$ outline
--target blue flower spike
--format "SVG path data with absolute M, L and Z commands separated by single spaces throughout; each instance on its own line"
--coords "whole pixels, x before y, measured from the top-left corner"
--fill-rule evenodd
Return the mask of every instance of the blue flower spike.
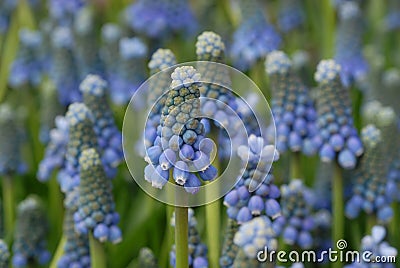
M 93 147 L 82 151 L 79 161 L 80 165 L 80 176 L 78 209 L 74 216 L 76 231 L 81 234 L 85 234 L 90 231 L 93 232 L 94 237 L 101 242 L 109 241 L 114 244 L 119 243 L 122 239 L 121 231 L 117 225 L 119 221 L 119 216 L 115 211 L 115 204 L 113 200 L 111 181 L 106 178 L 103 166 L 98 153 Z
M 307 155 L 312 155 L 316 153 L 321 143 L 316 126 L 317 114 L 314 105 L 307 88 L 293 69 L 291 61 L 285 53 L 281 51 L 273 51 L 267 55 L 265 65 L 266 71 L 269 76 L 272 89 L 272 112 L 274 116 L 274 124 L 267 129 L 271 132 L 268 136 L 273 138 L 276 129 L 276 141 L 278 151 L 282 153 L 289 149 L 294 152 L 302 152 Z
M 323 60 L 317 65 L 317 70 L 314 76 L 319 85 L 317 94 L 318 94 L 317 102 L 316 106 L 318 115 L 317 124 L 319 135 L 322 140 L 322 145 L 319 151 L 321 160 L 325 162 L 330 162 L 336 160 L 341 167 L 345 169 L 354 169 L 357 163 L 359 157 L 363 154 L 364 150 L 362 143 L 354 126 L 353 122 L 351 106 L 351 100 L 349 94 L 349 90 L 343 86 L 340 77 L 340 73 L 341 67 L 333 60 Z
M 43 265 L 47 264 L 51 257 L 50 252 L 46 249 L 47 245 L 46 239 L 48 230 L 48 223 L 43 205 L 37 196 L 32 195 L 29 196 L 18 205 L 17 212 L 17 217 L 14 238 L 12 263 L 14 267 L 27 267 L 28 263 L 31 259 L 35 260 L 38 264 Z
M 159 124 L 157 127 L 157 135 L 152 146 L 146 148 L 146 155 L 145 160 L 149 163 L 145 170 L 145 179 L 152 184 L 152 186 L 161 189 L 167 182 L 170 178 L 170 172 L 171 170 L 176 184 L 183 186 L 188 193 L 196 193 L 201 185 L 201 180 L 195 175 L 198 174 L 203 181 L 209 181 L 215 179 L 217 174 L 214 167 L 210 164 L 210 156 L 212 149 L 213 143 L 208 141 L 205 137 L 204 127 L 198 118 L 200 114 L 200 74 L 192 67 L 186 66 L 176 68 L 171 75 L 172 81 L 162 112 Z

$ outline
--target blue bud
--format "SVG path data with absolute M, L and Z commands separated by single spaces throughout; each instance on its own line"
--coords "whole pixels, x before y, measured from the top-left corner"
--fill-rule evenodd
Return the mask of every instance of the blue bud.
M 328 144 L 324 144 L 319 153 L 322 161 L 324 162 L 328 162 L 332 161 L 335 157 L 335 152 L 332 147 Z
M 231 191 L 227 193 L 227 194 L 224 198 L 224 205 L 228 206 L 229 207 L 235 206 L 238 202 L 239 200 L 239 196 L 237 190 L 236 191 L 235 189 Z
M 159 160 L 160 167 L 164 170 L 169 170 L 175 162 L 176 160 L 176 154 L 173 150 L 168 148 L 160 155 Z
M 209 165 L 208 168 L 203 171 L 198 172 L 198 174 L 201 178 L 202 180 L 206 181 L 210 181 L 214 180 L 217 176 L 218 175 L 218 171 L 213 165 Z
M 190 172 L 189 176 L 184 185 L 186 192 L 193 194 L 197 193 L 199 190 L 200 185 L 201 187 L 201 182 L 197 177 L 195 174 L 191 173 Z
M 182 138 L 177 135 L 175 135 L 171 137 L 168 142 L 168 147 L 172 149 L 174 151 L 178 151 L 183 142 Z M 165 148 L 167 147 L 162 147 Z
M 194 144 L 197 139 L 197 133 L 192 130 L 186 130 L 184 134 L 183 135 L 183 141 L 187 144 L 191 145 Z
M 360 156 L 363 152 L 363 146 L 359 138 L 354 136 L 353 136 L 349 138 L 346 143 L 347 148 L 357 156 Z
M 107 240 L 109 232 L 109 228 L 104 224 L 98 224 L 95 228 L 94 227 L 93 236 L 99 240 L 101 242 L 105 242 Z
M 242 207 L 239 211 L 237 215 L 237 220 L 239 224 L 250 221 L 252 219 L 252 215 L 251 212 L 248 207 Z
M 199 144 L 199 148 L 198 149 L 202 152 L 208 155 L 211 153 L 214 147 L 214 143 L 211 139 L 207 138 L 204 138 L 203 140 L 202 138 Z
M 173 177 L 176 183 L 180 185 L 184 185 L 187 180 L 188 179 L 190 174 L 188 165 L 185 162 L 181 161 L 177 161 L 175 164 L 175 166 L 173 172 Z
M 297 240 L 298 234 L 297 230 L 293 227 L 291 226 L 287 226 L 284 230 L 282 235 L 285 242 L 290 245 L 294 245 L 295 241 Z
M 161 147 L 159 146 L 153 146 L 147 149 L 147 154 L 149 161 L 147 161 L 147 162 L 151 161 L 149 162 L 155 165 L 158 164 L 160 155 L 161 155 L 162 151 Z
M 259 196 L 255 195 L 251 197 L 248 204 L 248 207 L 253 215 L 260 215 L 260 214 L 264 209 L 264 204 L 263 199 Z
M 294 151 L 299 151 L 301 149 L 302 145 L 302 138 L 295 132 L 291 132 L 289 136 L 289 147 Z
M 204 153 L 201 153 L 199 150 L 200 154 L 198 154 L 196 158 L 193 162 L 193 164 L 197 171 L 203 171 L 211 164 L 210 161 L 209 157 Z
M 333 148 L 336 152 L 341 151 L 344 145 L 344 140 L 342 136 L 338 134 L 335 134 L 330 137 L 329 143 Z
M 279 204 L 276 200 L 271 198 L 266 201 L 265 206 L 266 214 L 272 218 L 273 220 L 281 215 L 281 208 Z
M 311 247 L 313 243 L 313 240 L 310 233 L 305 231 L 301 231 L 298 238 L 298 243 L 300 247 L 306 249 Z
M 179 152 L 179 156 L 181 159 L 185 161 L 193 159 L 194 155 L 194 151 L 192 146 L 185 144 L 184 144 Z
M 355 166 L 357 162 L 357 161 L 356 157 L 352 151 L 346 149 L 342 151 L 341 151 L 338 156 L 338 161 L 340 165 L 341 166 L 346 169 L 353 169 Z
M 121 230 L 116 226 L 114 225 L 109 228 L 109 235 L 108 239 L 111 243 L 115 244 L 120 242 L 122 239 L 122 235 Z

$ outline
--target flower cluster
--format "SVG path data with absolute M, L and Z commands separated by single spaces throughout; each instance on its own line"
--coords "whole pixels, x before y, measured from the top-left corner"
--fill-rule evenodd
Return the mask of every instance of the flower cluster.
M 174 33 L 179 33 L 190 34 L 194 32 L 197 27 L 196 20 L 187 0 L 154 0 L 156 1 L 139 0 L 128 7 L 125 12 L 125 19 L 129 26 L 135 31 L 146 35 L 151 38 L 157 39 L 163 37 L 168 36 Z
M 76 65 L 76 60 L 74 56 L 74 50 L 73 52 L 74 42 L 73 35 L 70 28 L 61 26 L 56 28 L 55 28 L 52 34 L 52 48 L 53 52 L 52 63 L 52 67 L 50 75 L 55 84 L 58 91 L 59 99 L 60 103 L 65 106 L 81 100 L 81 96 L 79 90 L 79 77 Z
M 75 228 L 78 233 L 85 234 L 92 230 L 95 238 L 102 242 L 107 241 L 114 243 L 119 243 L 122 239 L 120 230 L 117 226 L 119 219 L 119 215 L 115 211 L 115 205 L 112 194 L 112 185 L 110 180 L 106 178 L 102 163 L 98 154 L 94 148 L 92 148 L 83 150 L 79 158 L 80 175 L 78 210 L 74 214 Z
M 149 81 L 149 93 L 147 99 L 147 104 L 152 107 L 146 123 L 146 127 L 144 132 L 145 146 L 147 147 L 153 145 L 154 141 L 157 136 L 157 126 L 159 125 L 163 107 L 167 98 L 169 88 L 171 81 L 170 75 L 172 70 L 167 69 L 176 64 L 176 60 L 175 56 L 171 50 L 167 49 L 159 49 L 154 52 L 148 65 L 148 66 L 152 75 L 158 74 L 152 77 Z
M 99 54 L 104 66 L 105 72 L 107 79 L 110 83 L 115 80 L 114 76 L 116 75 L 118 69 L 119 63 L 118 59 L 119 57 L 119 42 L 123 35 L 123 32 L 121 28 L 118 24 L 111 23 L 107 23 L 102 26 L 101 31 L 101 39 L 102 43 Z
M 282 216 L 279 222 L 283 231 L 282 235 L 285 242 L 290 245 L 297 245 L 305 249 L 310 248 L 313 244 L 313 239 L 310 233 L 314 230 L 315 226 L 314 218 L 312 212 L 315 202 L 315 198 L 312 191 L 303 185 L 302 180 L 294 179 L 287 185 L 283 185 L 281 188 L 281 198 Z
M 360 210 L 363 210 L 369 214 L 376 212 L 379 220 L 383 222 L 388 222 L 393 215 L 393 212 L 391 206 L 391 199 L 386 190 L 387 180 L 385 176 L 387 168 L 384 156 L 385 155 L 385 151 L 382 145 L 382 140 L 381 131 L 373 125 L 368 125 L 362 129 L 362 139 L 366 148 L 364 157 L 362 159 L 359 166 L 355 172 L 356 174 L 353 189 L 354 194 L 348 202 L 346 206 L 346 215 L 350 218 L 356 218 L 359 214 Z
M 2 240 L 0 238 L 0 267 L 3 268 L 7 268 L 9 266 L 9 262 L 10 254 L 7 244 Z
M 84 0 L 71 0 L 66 2 L 62 0 L 50 0 L 49 2 L 48 0 L 48 5 L 50 16 L 53 19 L 60 25 L 68 25 L 72 24 L 73 19 L 75 15 L 84 5 L 86 1 Z
M 9 84 L 14 88 L 19 89 L 33 87 L 37 87 L 41 81 L 44 72 L 43 59 L 41 48 L 42 44 L 42 37 L 40 31 L 33 31 L 26 29 L 21 29 L 19 32 L 19 48 L 18 53 L 16 58 L 12 64 L 10 72 L 9 80 Z
M 2 104 L 0 107 L 0 130 L 1 128 L 0 137 L 0 175 L 9 175 L 17 173 L 18 174 L 24 173 L 26 170 L 26 164 L 23 162 L 21 152 L 21 145 L 22 141 L 21 132 L 18 125 L 18 116 L 11 106 L 7 104 Z
M 122 137 L 121 133 L 117 128 L 110 108 L 107 99 L 107 82 L 96 75 L 88 75 L 80 85 L 80 91 L 82 92 L 84 104 L 89 108 L 93 115 L 94 123 L 94 131 L 96 135 L 99 146 L 99 148 L 107 177 L 111 178 L 115 176 L 116 172 L 116 168 L 123 158 L 122 143 Z
M 41 202 L 37 196 L 29 196 L 19 204 L 17 211 L 17 219 L 14 238 L 12 264 L 16 267 L 23 267 L 27 266 L 29 261 L 36 260 L 41 265 L 47 264 L 50 259 L 50 254 L 46 249 L 46 237 L 48 225 L 44 208 Z
M 394 268 L 396 265 L 393 263 L 375 263 L 374 261 L 378 257 L 392 257 L 390 256 L 396 257 L 398 252 L 396 248 L 390 246 L 384 239 L 386 235 L 385 227 L 379 225 L 375 225 L 377 226 L 372 227 L 371 234 L 366 236 L 362 238 L 361 244 L 360 255 L 368 257 L 369 261 L 364 258 L 360 258 L 360 262 L 355 262 L 352 264 L 344 266 L 347 268 L 353 268 L 376 267 L 381 267 Z M 362 254 L 368 251 L 373 254 Z
M 207 252 L 207 248 L 205 244 L 201 243 L 201 239 L 197 229 L 197 221 L 194 215 L 194 211 L 190 208 L 188 211 L 189 234 L 188 235 L 189 247 L 188 245 L 189 251 L 189 268 L 204 268 L 208 267 Z M 176 260 L 175 251 L 175 244 L 170 254 L 170 265 L 175 268 L 175 258 Z M 171 225 L 175 228 L 175 215 L 173 215 L 171 219 Z
M 7 30 L 9 27 L 11 15 L 13 12 L 15 8 L 17 3 L 15 1 L 11 0 L 5 0 L 0 2 L 0 34 L 4 34 Z
M 277 186 L 273 184 L 273 176 L 270 170 L 271 165 L 271 161 L 278 161 L 279 155 L 273 145 L 265 145 L 263 139 L 254 135 L 250 135 L 248 143 L 248 147 L 244 145 L 239 146 L 238 151 L 238 155 L 246 165 L 238 182 L 235 186 L 224 198 L 224 205 L 228 207 L 227 213 L 229 218 L 236 220 L 240 224 L 250 221 L 254 217 L 261 215 L 266 215 L 274 219 L 280 216 L 281 211 L 280 206 L 276 199 L 280 197 L 280 192 Z
M 74 214 L 77 210 L 78 206 L 78 192 L 79 191 L 75 190 L 68 193 L 64 202 L 66 208 L 64 217 L 63 230 L 64 235 L 66 239 L 64 246 L 64 250 L 63 254 L 57 264 L 57 268 L 79 267 L 86 268 L 92 267 L 90 265 L 90 255 L 88 235 L 76 232 L 75 227 Z
M 318 133 L 316 124 L 317 116 L 312 100 L 308 93 L 308 89 L 294 71 L 290 60 L 282 51 L 274 51 L 268 54 L 265 65 L 266 71 L 269 76 L 272 89 L 272 111 L 274 118 L 274 125 L 270 127 L 269 135 L 273 140 L 276 127 L 276 142 L 278 151 L 282 153 L 289 149 L 295 152 L 302 152 L 307 155 L 315 154 L 320 145 L 320 140 L 317 134 Z
M 245 256 L 251 259 L 256 259 L 257 253 L 262 250 L 266 247 L 270 250 L 276 250 L 278 245 L 276 238 L 277 234 L 273 226 L 273 222 L 266 216 L 260 216 L 249 221 L 240 226 L 238 231 L 235 235 L 234 239 L 234 243 L 244 252 Z
M 209 181 L 215 179 L 217 175 L 217 170 L 210 162 L 210 155 L 213 149 L 213 141 L 204 137 L 204 127 L 198 117 L 200 113 L 200 75 L 193 67 L 187 66 L 183 66 L 175 69 L 171 76 L 172 80 L 168 94 L 157 131 L 157 135 L 153 146 L 146 148 L 147 153 L 146 160 L 148 164 L 145 169 L 145 179 L 152 184 L 152 186 L 160 189 L 166 184 L 170 177 L 170 169 L 172 172 L 173 178 L 178 185 L 184 186 L 186 191 L 190 193 L 196 193 L 201 185 L 201 182 L 196 174 L 204 181 Z
M 238 251 L 238 247 L 234 242 L 234 237 L 239 227 L 238 223 L 234 220 L 230 219 L 228 219 L 228 221 L 224 237 L 224 241 L 223 245 L 222 252 L 219 262 L 221 268 L 227 268 L 232 267 L 233 264 L 237 253 Z
M 340 19 L 338 27 L 335 57 L 335 61 L 342 67 L 340 72 L 342 81 L 345 86 L 349 86 L 353 80 L 356 80 L 365 75 L 368 70 L 368 65 L 362 53 L 363 19 L 362 21 L 363 15 L 358 3 L 355 1 L 345 1 L 338 6 Z
M 147 248 L 142 248 L 139 253 L 139 267 L 148 268 L 158 268 L 157 260 L 153 253 L 151 249 Z
M 74 54 L 75 56 L 80 79 L 82 79 L 89 74 L 96 74 L 103 75 L 101 60 L 100 62 L 99 50 L 95 28 L 94 14 L 94 10 L 87 6 L 78 11 L 74 20 L 73 29 L 75 41 L 74 48 Z
M 279 28 L 284 32 L 288 32 L 292 30 L 297 28 L 303 24 L 305 18 L 304 11 L 302 7 L 302 1 L 300 0 L 284 0 L 280 2 L 280 7 L 278 21 Z
M 318 65 L 315 75 L 315 79 L 319 84 L 318 88 L 317 107 L 318 118 L 317 123 L 319 134 L 322 140 L 322 146 L 318 152 L 322 161 L 327 162 L 337 159 L 340 166 L 346 169 L 353 169 L 357 163 L 357 158 L 361 156 L 364 150 L 361 141 L 353 124 L 352 111 L 348 89 L 341 84 L 340 75 L 340 66 L 333 60 L 322 60 Z
M 234 33 L 233 37 L 233 41 L 231 49 L 232 60 L 233 60 L 235 66 L 242 70 L 247 70 L 253 66 L 256 61 L 264 57 L 269 52 L 278 48 L 282 40 L 273 27 L 267 21 L 258 2 L 256 1 L 239 0 L 242 15 L 242 19 L 241 23 Z
M 120 105 L 128 102 L 131 98 L 137 89 L 145 79 L 145 63 L 148 50 L 146 45 L 141 39 L 136 37 L 132 38 L 123 37 L 119 42 L 118 69 L 114 76 L 111 76 L 110 84 L 112 89 L 111 96 L 113 102 Z

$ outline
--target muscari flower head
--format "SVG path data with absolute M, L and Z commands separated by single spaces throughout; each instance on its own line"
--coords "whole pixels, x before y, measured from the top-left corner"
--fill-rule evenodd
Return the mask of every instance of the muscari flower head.
M 120 26 L 116 24 L 112 23 L 107 23 L 102 26 L 101 31 L 101 38 L 102 44 L 100 50 L 100 56 L 101 60 L 104 64 L 105 71 L 107 76 L 107 80 L 111 83 L 118 67 L 118 61 L 114 60 L 119 57 L 119 42 L 122 37 L 122 30 Z
M 363 23 L 361 10 L 358 3 L 355 1 L 346 1 L 339 5 L 339 24 L 337 34 L 337 38 L 335 56 L 335 60 L 341 67 L 340 73 L 342 81 L 345 86 L 349 86 L 353 80 L 357 80 L 368 72 L 368 64 L 364 58 L 362 50 Z
M 385 227 L 378 225 L 372 226 L 371 235 L 364 236 L 361 241 L 360 256 L 367 256 L 368 259 L 360 258 L 360 262 L 355 262 L 349 265 L 343 266 L 346 268 L 361 268 L 378 267 L 393 268 L 397 266 L 393 263 L 383 263 L 375 262 L 379 256 L 382 261 L 382 257 L 387 257 L 392 256 L 396 257 L 398 253 L 397 248 L 390 246 L 390 244 L 384 240 L 386 235 L 387 235 Z M 368 252 L 370 254 L 364 254 Z
M 313 192 L 309 189 L 305 187 L 301 180 L 295 179 L 287 185 L 283 185 L 281 188 L 281 203 L 283 220 L 281 221 L 282 235 L 285 243 L 291 245 L 297 245 L 304 249 L 309 248 L 313 245 L 313 240 L 311 233 L 315 228 L 314 218 L 312 214 L 312 210 L 315 202 L 315 198 Z
M 59 25 L 63 25 L 68 26 L 72 24 L 74 18 L 76 13 L 84 6 L 86 1 L 84 0 L 72 0 L 68 1 L 58 0 L 52 0 L 48 1 L 50 17 L 56 21 Z
M 21 130 L 19 125 L 17 116 L 15 111 L 13 111 L 11 106 L 7 104 L 2 104 L 0 107 L 0 130 L 1 128 L 0 137 L 0 175 L 9 175 L 17 173 L 21 174 L 26 171 L 26 166 L 22 159 L 21 152 L 21 144 L 22 138 L 20 134 Z
M 157 127 L 159 124 L 165 102 L 167 98 L 167 94 L 171 81 L 170 74 L 171 76 L 172 69 L 167 70 L 169 68 L 177 63 L 175 56 L 171 50 L 167 49 L 159 49 L 154 52 L 148 64 L 150 70 L 150 74 L 153 75 L 158 74 L 152 77 L 149 81 L 149 93 L 147 97 L 147 105 L 152 107 L 146 123 L 146 128 L 144 133 L 145 147 L 152 146 L 157 135 Z
M 26 267 L 30 261 L 36 260 L 38 264 L 43 265 L 47 264 L 50 259 L 50 254 L 46 249 L 46 240 L 48 224 L 44 208 L 41 202 L 37 196 L 29 196 L 23 201 L 18 206 L 13 248 L 13 254 L 12 263 L 14 267 Z
M 0 266 L 1 268 L 5 268 L 9 267 L 9 263 L 10 253 L 7 245 L 1 238 L 0 241 Z
M 278 153 L 272 145 L 266 145 L 262 138 L 254 135 L 250 135 L 248 143 L 249 147 L 243 145 L 239 146 L 237 152 L 243 163 L 247 163 L 239 180 L 235 187 L 224 197 L 224 205 L 228 207 L 227 213 L 229 218 L 236 220 L 240 224 L 244 223 L 260 215 L 266 215 L 274 219 L 278 218 L 281 214 L 280 204 L 276 201 L 280 197 L 280 192 L 277 186 L 273 184 L 273 175 L 270 169 L 271 161 L 277 161 L 279 157 Z
M 89 232 L 93 232 L 93 236 L 101 242 L 109 241 L 114 244 L 119 243 L 122 239 L 121 231 L 117 225 L 119 221 L 119 215 L 115 211 L 115 205 L 112 194 L 112 185 L 110 180 L 106 178 L 103 166 L 98 153 L 94 148 L 84 149 L 79 158 L 80 170 L 80 178 L 79 191 L 78 210 L 74 213 L 75 228 L 78 233 L 85 234 Z
M 387 172 L 387 162 L 385 159 L 385 153 L 381 131 L 373 125 L 368 125 L 362 129 L 361 137 L 366 149 L 363 157 L 360 162 L 360 164 L 355 171 L 353 186 L 353 195 L 346 205 L 346 215 L 352 219 L 358 216 L 361 210 L 364 210 L 367 214 L 375 213 L 380 221 L 384 222 L 388 222 L 394 214 L 391 207 L 391 199 L 386 190 L 387 180 L 385 176 Z
M 116 168 L 123 158 L 122 143 L 122 137 L 121 133 L 117 128 L 110 108 L 107 99 L 107 82 L 97 75 L 88 75 L 80 85 L 80 91 L 82 92 L 84 104 L 89 108 L 92 113 L 94 121 L 94 131 L 96 135 L 101 155 L 102 162 L 103 162 L 107 177 L 111 178 L 115 176 L 116 172 Z
M 317 124 L 320 136 L 322 140 L 322 145 L 319 151 L 320 158 L 324 162 L 329 162 L 337 159 L 338 163 L 342 168 L 348 169 L 352 169 L 357 165 L 357 160 L 362 154 L 364 150 L 361 141 L 353 124 L 351 101 L 349 94 L 348 89 L 343 86 L 340 79 L 340 66 L 333 60 L 323 60 L 318 64 L 317 71 L 314 76 L 319 85 L 318 87 L 317 110 L 318 115 Z
M 258 2 L 256 1 L 239 0 L 240 7 L 242 12 L 242 21 L 241 23 L 234 33 L 231 51 L 232 58 L 235 66 L 242 70 L 247 70 L 253 66 L 257 60 L 261 59 L 269 52 L 278 48 L 282 40 L 273 27 L 267 21 Z
M 294 152 L 302 152 L 307 155 L 311 155 L 317 152 L 320 145 L 320 139 L 317 134 L 318 133 L 316 123 L 317 115 L 314 107 L 313 102 L 308 93 L 308 89 L 294 71 L 290 59 L 281 51 L 274 51 L 268 54 L 265 64 L 266 71 L 269 76 L 272 89 L 272 111 L 274 118 L 274 124 L 269 127 L 270 136 L 273 140 L 276 127 L 276 137 L 277 149 L 282 153 L 289 149 Z
M 62 170 L 58 174 L 58 179 L 63 192 L 71 191 L 71 190 L 79 185 L 80 178 L 79 175 L 79 160 L 82 153 L 85 149 L 98 147 L 95 131 L 94 132 L 93 116 L 92 112 L 88 109 L 86 105 L 82 103 L 75 103 L 70 105 L 66 114 L 66 119 L 68 126 L 68 140 L 64 166 Z
M 139 0 L 128 7 L 125 11 L 125 18 L 128 25 L 136 32 L 142 33 L 151 38 L 158 39 L 169 36 L 175 33 L 182 33 L 186 35 L 189 35 L 193 33 L 197 27 L 196 19 L 187 0 L 154 0 L 156 1 Z
M 14 88 L 19 89 L 25 88 L 34 87 L 38 86 L 42 79 L 43 74 L 44 70 L 42 52 L 41 54 L 42 38 L 42 34 L 38 31 L 33 31 L 26 29 L 21 29 L 19 32 L 19 48 L 18 53 L 16 58 L 12 64 L 10 72 L 9 81 L 10 85 Z
M 217 174 L 217 170 L 210 162 L 210 155 L 213 149 L 213 142 L 209 139 L 204 137 L 204 127 L 198 118 L 200 114 L 200 75 L 192 66 L 183 66 L 175 69 L 171 76 L 172 80 L 168 94 L 157 131 L 157 135 L 153 146 L 145 148 L 147 153 L 145 160 L 149 163 L 145 169 L 145 179 L 152 184 L 152 186 L 160 189 L 166 184 L 169 179 L 171 170 L 176 184 L 184 186 L 186 191 L 190 193 L 196 193 L 201 185 L 199 177 L 204 181 L 210 181 L 216 178 Z
M 146 247 L 147 248 L 142 248 L 139 253 L 139 267 L 146 268 L 158 268 L 157 260 L 152 250 Z
M 144 80 L 146 76 L 145 69 L 145 65 L 148 49 L 145 43 L 139 37 L 129 38 L 126 37 L 119 40 L 118 70 L 115 76 L 110 77 L 111 92 L 111 98 L 113 102 L 120 105 L 126 103 L 130 100 L 134 93 Z
M 60 258 L 57 264 L 57 268 L 64 268 L 75 267 L 90 268 L 90 255 L 89 242 L 88 235 L 79 233 L 75 231 L 75 227 L 74 214 L 77 210 L 78 204 L 79 193 L 77 189 L 67 193 L 64 203 L 66 209 L 65 211 L 63 227 L 63 231 L 66 241 L 64 245 L 64 249 L 63 254 Z
M 222 253 L 219 262 L 221 268 L 227 268 L 232 267 L 233 264 L 238 251 L 238 247 L 234 242 L 234 237 L 239 227 L 238 223 L 234 220 L 228 218 L 228 222 L 226 228 L 222 250 Z
M 102 65 L 100 59 L 98 46 L 97 37 L 95 29 L 95 22 L 94 13 L 93 9 L 88 7 L 84 7 L 77 12 L 75 20 L 74 19 L 73 29 L 75 40 L 74 52 L 80 77 L 82 79 L 89 74 L 103 74 L 103 70 Z
M 58 90 L 59 100 L 61 104 L 66 106 L 70 104 L 81 100 L 81 96 L 79 90 L 79 79 L 75 57 L 73 53 L 74 42 L 71 29 L 67 27 L 57 27 L 54 31 L 52 37 L 53 58 L 52 63 L 51 76 Z
M 277 244 L 276 235 L 277 235 L 273 227 L 272 221 L 266 216 L 262 216 L 254 218 L 250 221 L 245 223 L 239 227 L 239 229 L 234 238 L 234 242 L 244 253 L 247 258 L 255 260 L 258 252 L 262 250 L 266 247 L 270 250 L 276 250 L 278 245 Z
M 189 268 L 204 268 L 208 267 L 207 250 L 207 246 L 201 242 L 201 239 L 197 229 L 197 221 L 194 215 L 194 211 L 191 209 L 188 210 L 188 220 L 189 230 L 188 239 L 189 243 L 188 247 L 189 251 Z M 170 265 L 175 267 L 176 255 L 175 248 L 174 244 L 170 254 Z M 171 221 L 171 225 L 175 228 L 175 215 L 173 214 Z
M 303 24 L 305 18 L 304 11 L 302 6 L 303 2 L 302 0 L 282 0 L 280 6 L 278 21 L 278 25 L 280 29 L 284 32 L 288 32 L 292 30 L 297 28 Z
M 62 112 L 62 107 L 60 107 L 58 100 L 57 90 L 52 82 L 48 80 L 46 80 L 42 87 L 40 94 L 40 104 L 41 102 L 40 111 L 40 132 L 39 136 L 40 140 L 43 144 L 48 144 L 50 140 L 50 130 L 55 127 L 55 120 L 56 116 Z
M 395 0 L 390 0 L 389 3 L 388 13 L 385 18 L 385 27 L 387 31 L 394 31 L 399 29 L 400 27 L 400 6 L 399 2 Z

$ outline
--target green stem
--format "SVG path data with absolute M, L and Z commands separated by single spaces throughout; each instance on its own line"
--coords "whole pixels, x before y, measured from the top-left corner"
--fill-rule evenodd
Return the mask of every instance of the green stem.
M 189 268 L 188 258 L 189 260 L 188 247 L 188 207 L 175 207 L 175 233 L 176 255 L 176 268 Z
M 101 242 L 94 238 L 92 232 L 90 232 L 89 235 L 90 254 L 91 258 L 91 266 L 95 268 L 107 268 L 106 255 L 104 251 L 104 248 Z
M 333 182 L 332 180 L 333 187 L 333 206 L 332 204 L 333 212 L 332 240 L 334 245 L 335 245 L 337 241 L 344 238 L 344 206 L 343 185 L 343 181 L 342 172 L 340 167 L 336 162 L 334 167 Z M 338 262 L 333 263 L 333 267 L 341 267 L 342 264 Z
M 63 234 L 60 240 L 54 255 L 53 258 L 49 267 L 52 268 L 57 268 L 57 265 L 58 261 L 60 258 L 64 253 L 64 246 L 66 242 L 66 238 Z
M 323 52 L 322 54 L 324 58 L 329 58 L 333 57 L 334 51 L 334 47 L 335 25 L 335 13 L 332 5 L 331 0 L 323 0 L 321 1 L 322 7 L 322 17 L 324 26 L 323 33 L 323 40 L 322 38 L 323 46 Z
M 290 178 L 291 179 L 298 179 L 302 178 L 301 165 L 301 160 L 300 158 L 301 156 L 299 152 L 294 152 L 293 154 L 292 152 L 292 157 L 290 167 L 291 167 Z
M 57 242 L 62 233 L 63 219 L 63 199 L 59 187 L 57 180 L 55 178 L 51 178 L 49 182 L 49 210 L 51 211 L 50 216 L 50 220 L 55 236 L 54 235 L 53 245 L 55 246 Z
M 4 205 L 5 229 L 5 234 L 7 238 L 7 239 L 11 239 L 13 234 L 15 215 L 15 207 L 14 186 L 13 179 L 10 175 L 6 175 L 3 179 L 3 198 L 4 202 L 3 207 Z
M 394 214 L 391 222 L 390 229 L 390 237 L 394 238 L 392 244 L 398 248 L 400 248 L 400 240 L 395 238 L 400 236 L 399 228 L 398 228 L 400 224 L 400 205 L 398 201 L 394 201 L 392 206 Z

